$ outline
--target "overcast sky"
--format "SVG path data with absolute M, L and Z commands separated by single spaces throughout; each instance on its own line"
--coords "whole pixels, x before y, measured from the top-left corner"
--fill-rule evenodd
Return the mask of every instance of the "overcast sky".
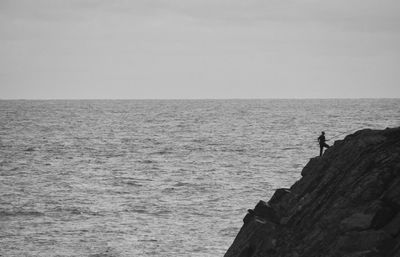
M 115 98 L 119 99 L 166 98 L 343 98 L 400 97 L 400 1 L 394 0 L 145 0 L 0 0 L 0 99 L 19 98 L 29 99 L 56 98 L 70 99 Z

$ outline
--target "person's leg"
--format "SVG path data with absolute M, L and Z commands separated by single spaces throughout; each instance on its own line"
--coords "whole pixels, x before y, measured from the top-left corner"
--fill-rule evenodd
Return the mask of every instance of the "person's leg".
M 323 145 L 320 145 L 320 156 L 322 156 L 323 149 Z

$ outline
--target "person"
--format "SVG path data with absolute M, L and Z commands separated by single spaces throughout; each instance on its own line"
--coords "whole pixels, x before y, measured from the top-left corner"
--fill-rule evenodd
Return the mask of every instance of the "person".
M 322 156 L 324 146 L 326 148 L 327 148 L 331 147 L 327 144 L 326 143 L 325 133 L 326 132 L 322 131 L 320 137 L 319 135 L 318 140 L 320 147 L 320 156 Z

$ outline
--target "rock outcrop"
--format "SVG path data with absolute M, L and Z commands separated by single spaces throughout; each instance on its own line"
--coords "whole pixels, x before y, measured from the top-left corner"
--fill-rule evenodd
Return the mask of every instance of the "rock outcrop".
M 302 171 L 302 178 L 289 189 L 278 189 L 268 202 L 260 201 L 244 218 L 244 224 L 231 246 L 226 253 L 224 257 L 400 257 L 400 128 L 388 129 L 382 130 L 362 130 L 348 136 L 344 140 L 338 141 L 320 157 L 312 158 Z

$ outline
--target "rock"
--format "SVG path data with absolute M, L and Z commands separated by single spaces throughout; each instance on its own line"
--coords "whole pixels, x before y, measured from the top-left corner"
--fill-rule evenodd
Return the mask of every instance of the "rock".
M 282 217 L 286 216 L 290 216 L 291 212 L 289 211 L 297 204 L 298 200 L 294 194 L 289 190 L 291 189 L 282 188 L 281 189 L 277 189 L 274 194 L 268 202 L 268 203 L 275 211 L 277 216 L 282 218 Z
M 268 202 L 271 205 L 275 204 L 280 202 L 283 197 L 289 195 L 290 193 L 290 189 L 284 188 L 279 188 L 281 189 L 277 189 L 274 194 Z
M 306 165 L 301 172 L 301 174 L 303 177 L 307 176 L 311 174 L 315 171 L 318 170 L 321 165 L 324 165 L 324 161 L 322 157 L 314 157 L 316 158 L 311 158 L 309 162 Z
M 363 251 L 377 251 L 377 249 L 383 246 L 388 241 L 392 239 L 386 232 L 382 231 L 377 231 L 371 230 L 373 231 L 351 232 L 347 233 L 339 238 L 338 242 L 336 246 L 337 248 L 337 252 L 341 252 L 342 254 L 347 253 L 351 253 Z
M 384 192 L 383 198 L 388 200 L 394 203 L 398 206 L 400 206 L 400 190 L 398 190 L 400 187 L 400 178 L 398 175 L 394 175 L 397 176 L 391 179 L 392 180 L 389 187 L 385 193 Z M 400 171 L 400 163 L 398 163 L 398 165 L 392 170 L 398 174 Z
M 400 257 L 400 128 L 389 128 L 384 130 L 362 130 L 348 136 L 344 140 L 336 141 L 332 147 L 328 149 L 322 157 L 312 158 L 302 171 L 302 178 L 289 189 L 278 189 L 268 202 L 260 201 L 253 210 L 250 210 L 244 219 L 244 224 L 231 246 L 226 253 L 225 257 L 329 257 Z
M 279 219 L 274 209 L 267 203 L 263 201 L 259 201 L 259 203 L 255 206 L 254 210 L 255 216 L 259 217 L 266 220 L 270 221 L 274 223 L 279 223 Z
M 367 229 L 371 226 L 371 222 L 374 217 L 374 215 L 372 214 L 356 213 L 343 220 L 340 224 L 341 230 L 344 231 L 362 230 L 366 230 Z
M 375 229 L 380 229 L 389 223 L 394 217 L 398 212 L 399 210 L 398 206 L 396 206 L 396 204 L 386 201 L 379 206 L 379 208 L 375 214 L 372 221 L 372 227 Z
M 235 239 L 233 245 L 227 250 L 226 256 L 235 256 L 239 257 L 248 256 L 254 256 L 252 255 L 258 253 L 261 251 L 271 252 L 274 248 L 276 244 L 276 239 L 273 237 L 276 227 L 274 223 L 267 221 L 264 223 L 257 222 L 256 219 L 252 219 L 246 224 L 242 227 L 239 233 Z
M 397 217 L 396 215 L 383 229 L 384 230 L 393 237 L 397 237 L 399 235 L 400 231 L 400 213 L 397 213 Z
M 254 219 L 255 215 L 254 210 L 249 209 L 247 214 L 244 218 L 243 220 L 244 224 L 246 224 L 250 221 Z
M 239 257 L 249 257 L 253 256 L 254 251 L 253 247 L 249 245 L 250 246 L 248 246 L 245 248 L 244 249 L 241 253 L 240 251 Z

